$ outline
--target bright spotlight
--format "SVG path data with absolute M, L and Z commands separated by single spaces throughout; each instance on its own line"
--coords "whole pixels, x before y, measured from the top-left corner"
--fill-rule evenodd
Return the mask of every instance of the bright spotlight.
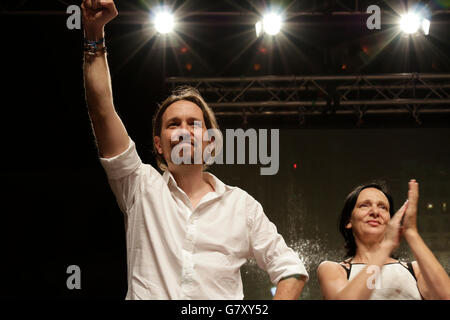
M 282 23 L 282 19 L 280 15 L 274 13 L 270 13 L 266 15 L 265 15 L 263 19 L 262 25 L 265 32 L 270 35 L 274 36 L 275 35 L 280 31 Z
M 408 13 L 408 14 L 401 16 L 400 23 L 400 27 L 403 32 L 407 34 L 412 34 L 416 33 L 420 28 L 424 34 L 427 35 L 429 34 L 430 22 L 430 20 L 423 18 L 419 15 L 415 13 Z
M 261 36 L 263 31 L 268 34 L 272 36 L 276 35 L 281 30 L 282 24 L 282 19 L 281 15 L 274 13 L 268 13 L 263 17 L 262 21 L 258 21 L 255 25 L 255 28 L 257 37 Z
M 413 13 L 409 13 L 407 14 L 402 16 L 400 22 L 400 27 L 402 31 L 408 34 L 412 34 L 418 31 L 419 28 L 421 23 L 420 24 L 420 19 L 418 15 Z
M 157 13 L 154 20 L 154 24 L 157 31 L 162 34 L 166 34 L 172 31 L 174 26 L 174 15 L 167 11 L 162 11 Z

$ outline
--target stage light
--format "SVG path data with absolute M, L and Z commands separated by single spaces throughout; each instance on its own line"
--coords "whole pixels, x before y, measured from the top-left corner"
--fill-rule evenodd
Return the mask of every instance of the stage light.
M 402 31 L 408 34 L 412 34 L 418 31 L 418 30 L 420 26 L 420 19 L 418 15 L 413 13 L 409 13 L 407 14 L 402 16 L 400 22 L 400 27 Z
M 273 36 L 277 34 L 278 34 L 281 29 L 282 25 L 282 19 L 281 15 L 274 13 L 268 13 L 263 17 L 262 21 L 258 21 L 255 25 L 255 27 L 257 38 L 261 35 L 263 31 L 269 35 Z
M 273 36 L 274 35 L 278 34 L 281 28 L 282 22 L 281 16 L 275 13 L 270 13 L 266 15 L 265 15 L 262 23 L 264 31 L 268 34 Z
M 162 34 L 166 34 L 172 31 L 174 26 L 174 18 L 173 14 L 168 11 L 161 11 L 156 13 L 154 21 L 154 24 L 157 31 Z
M 430 20 L 423 18 L 418 14 L 414 13 L 408 13 L 402 16 L 401 15 L 400 23 L 400 27 L 403 32 L 407 34 L 413 34 L 417 32 L 418 32 L 420 28 L 424 34 L 427 35 L 429 34 L 430 22 Z

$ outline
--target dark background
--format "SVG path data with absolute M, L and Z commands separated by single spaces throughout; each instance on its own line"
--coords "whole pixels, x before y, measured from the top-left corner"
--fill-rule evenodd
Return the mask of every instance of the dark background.
M 1 73 L 2 151 L 0 176 L 2 183 L 1 256 L 2 298 L 102 299 L 124 299 L 126 292 L 126 255 L 123 219 L 99 162 L 84 98 L 82 67 L 82 31 L 66 29 L 66 7 L 81 1 L 2 1 L 0 5 Z M 303 299 L 321 299 L 314 270 L 324 259 L 339 260 L 342 255 L 342 242 L 337 230 L 337 217 L 347 193 L 360 183 L 373 179 L 384 179 L 390 186 L 397 204 L 404 202 L 409 178 L 419 179 L 421 190 L 419 225 L 421 234 L 449 273 L 450 249 L 449 212 L 450 196 L 450 117 L 443 115 L 423 115 L 421 126 L 409 115 L 392 116 L 367 116 L 359 127 L 354 116 L 310 116 L 302 126 L 294 117 L 250 118 L 245 126 L 240 118 L 218 118 L 221 128 L 280 128 L 280 170 L 276 176 L 259 176 L 259 166 L 217 165 L 211 171 L 226 183 L 241 187 L 261 202 L 267 214 L 290 245 L 299 253 L 312 277 L 302 295 Z M 120 15 L 106 28 L 115 105 L 144 162 L 155 165 L 151 142 L 151 118 L 158 102 L 166 97 L 170 88 L 164 82 L 165 76 L 225 76 L 375 74 L 405 72 L 450 73 L 449 46 L 450 15 L 439 15 L 433 22 L 430 33 L 419 48 L 408 45 L 408 41 L 399 37 L 383 47 L 390 26 L 383 23 L 382 31 L 368 31 L 363 18 L 326 16 L 288 21 L 285 36 L 290 42 L 254 40 L 254 21 L 245 16 L 185 16 L 178 40 L 165 41 L 159 36 L 151 37 L 145 12 L 157 2 L 147 1 L 116 1 Z M 171 1 L 180 12 L 199 11 L 244 11 L 263 7 L 260 1 L 191 1 Z M 251 260 L 242 270 L 245 297 L 249 299 L 271 298 L 269 278 Z M 304 10 L 330 12 L 339 7 L 338 1 L 279 1 L 280 5 L 294 12 Z M 66 267 L 77 264 L 82 270 L 82 290 L 67 290 Z M 384 10 L 403 2 L 359 1 L 362 11 L 370 4 L 378 4 Z M 432 10 L 450 9 L 448 1 L 426 1 Z M 400 250 L 405 259 L 411 258 L 408 248 L 403 245 Z M 351 6 L 354 1 L 339 1 Z M 139 15 L 121 14 L 131 11 Z

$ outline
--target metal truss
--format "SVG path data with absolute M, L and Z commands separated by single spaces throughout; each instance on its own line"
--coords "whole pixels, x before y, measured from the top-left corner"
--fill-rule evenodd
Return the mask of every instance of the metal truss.
M 189 85 L 198 89 L 208 103 L 219 117 L 242 116 L 244 120 L 248 116 L 299 116 L 301 120 L 305 115 L 342 114 L 356 114 L 360 119 L 367 114 L 410 114 L 420 123 L 419 115 L 427 113 L 444 114 L 450 114 L 450 74 L 429 74 L 404 73 L 398 74 L 347 76 L 266 76 L 258 77 L 198 78 L 168 77 L 166 82 L 173 88 L 182 85 Z

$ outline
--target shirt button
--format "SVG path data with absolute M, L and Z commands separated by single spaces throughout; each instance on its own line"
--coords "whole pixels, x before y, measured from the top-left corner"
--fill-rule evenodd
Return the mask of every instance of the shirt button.
M 193 249 L 193 241 L 191 240 L 186 239 L 184 242 L 183 249 L 190 253 Z

